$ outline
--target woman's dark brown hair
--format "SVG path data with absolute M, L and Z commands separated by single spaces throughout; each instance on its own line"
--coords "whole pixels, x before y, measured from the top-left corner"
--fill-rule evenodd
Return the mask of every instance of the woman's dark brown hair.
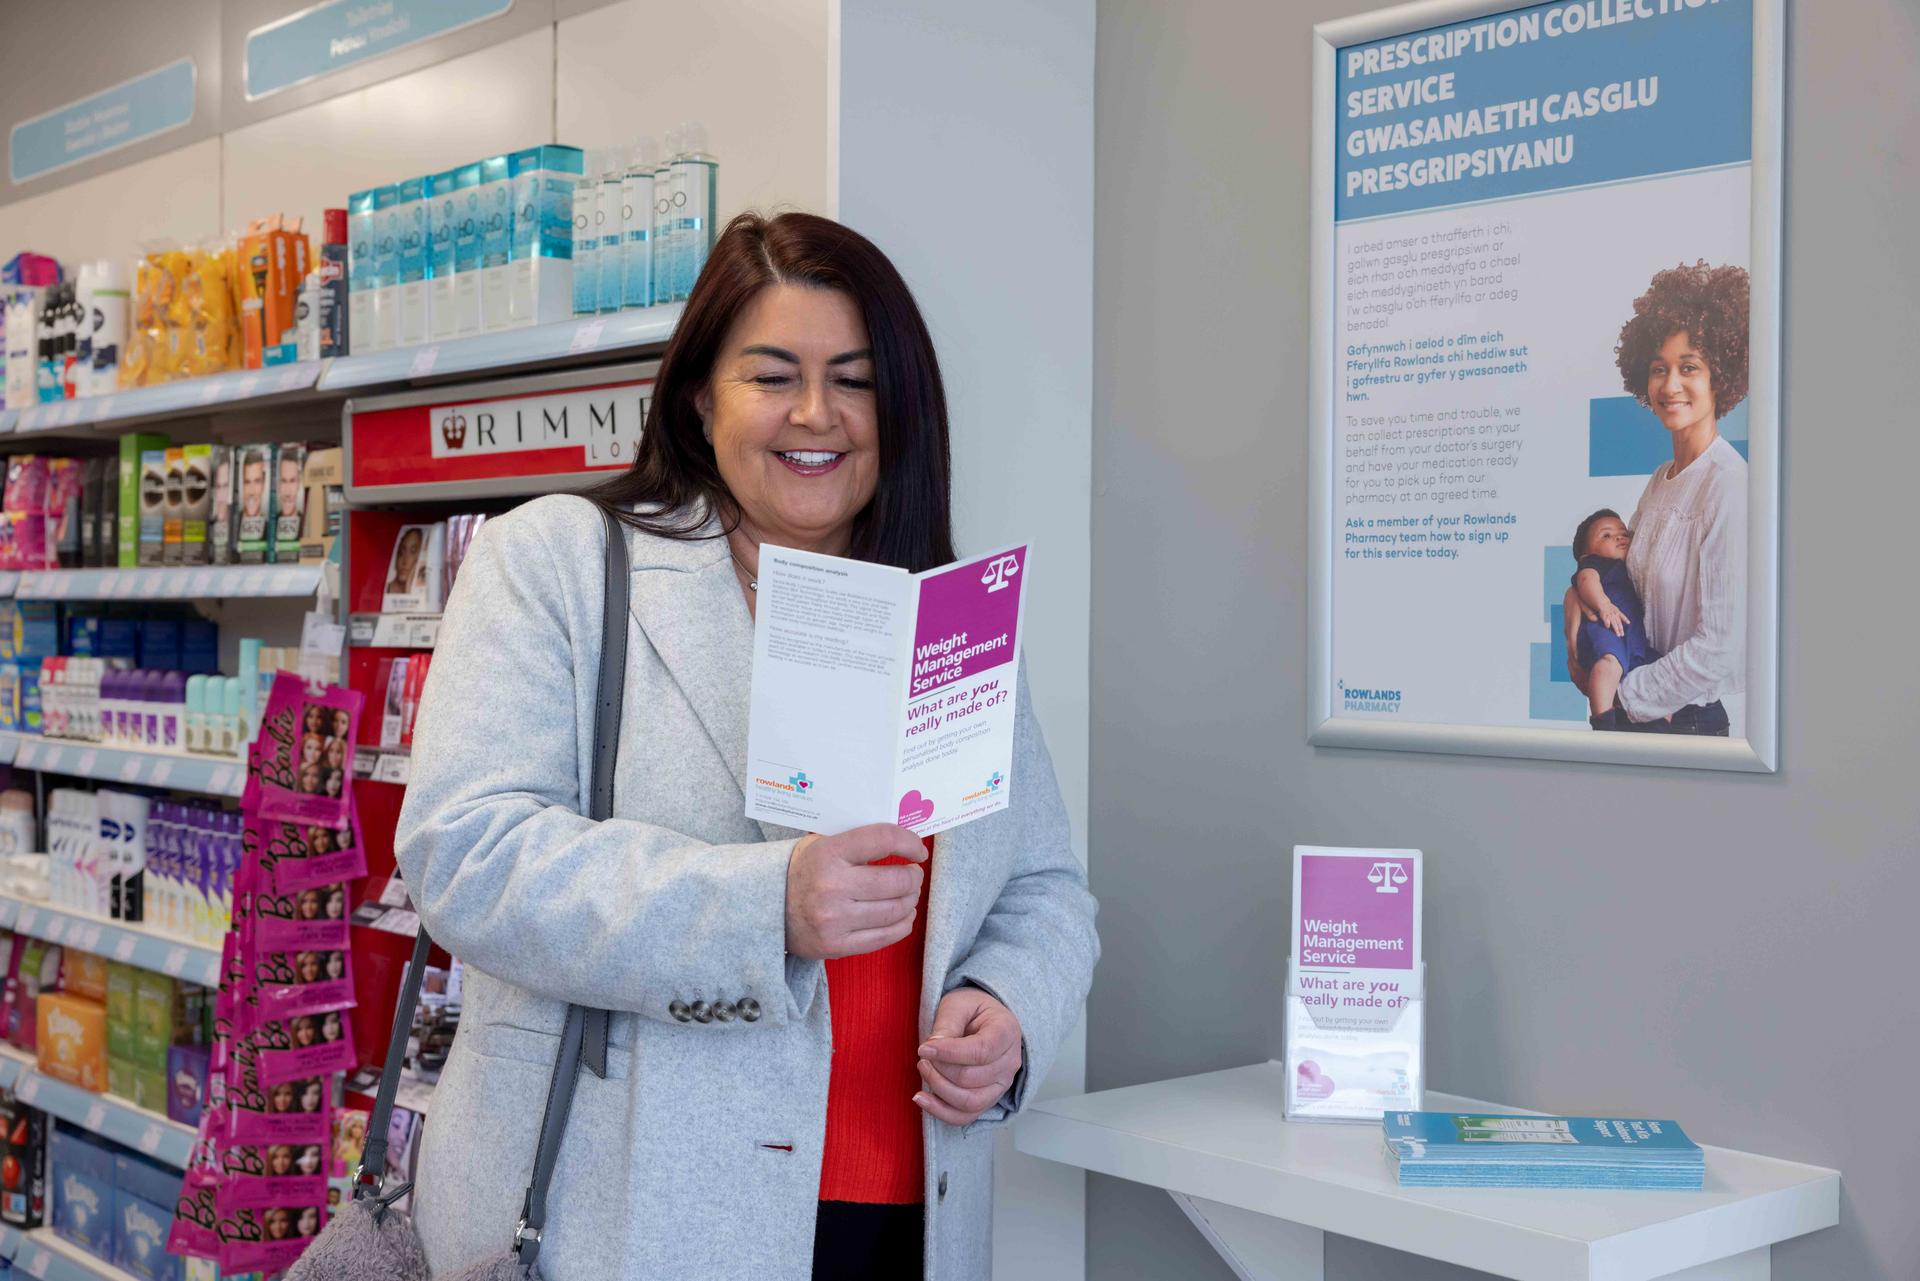
M 627 523 L 660 536 L 695 539 L 711 510 L 731 529 L 741 517 L 720 475 L 696 405 L 696 396 L 707 385 L 727 334 L 742 310 L 765 288 L 775 283 L 837 290 L 851 298 L 863 317 L 873 357 L 880 465 L 874 497 L 856 518 L 848 556 L 918 572 L 956 559 L 951 537 L 949 431 L 943 387 L 930 334 L 905 282 L 885 255 L 866 238 L 828 218 L 789 212 L 769 219 L 748 212 L 733 219 L 718 238 L 661 360 L 653 395 L 634 463 L 625 473 L 588 491 L 589 499 L 619 509 L 641 504 L 643 510 L 619 512 Z
M 1655 273 L 1647 291 L 1633 302 L 1634 316 L 1622 327 L 1615 356 L 1625 389 L 1644 405 L 1649 404 L 1648 377 L 1651 364 L 1663 344 L 1676 333 L 1687 332 L 1690 342 L 1707 360 L 1716 418 L 1722 418 L 1746 398 L 1748 387 L 1750 278 L 1746 269 L 1736 266 L 1710 266 L 1702 259 L 1692 266 L 1682 265 Z

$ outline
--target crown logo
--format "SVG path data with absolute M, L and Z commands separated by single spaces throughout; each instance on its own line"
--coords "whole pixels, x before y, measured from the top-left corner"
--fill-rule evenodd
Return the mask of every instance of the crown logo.
M 464 415 L 452 410 L 442 418 L 440 428 L 443 440 L 448 448 L 453 449 L 463 448 L 467 433 L 467 421 Z

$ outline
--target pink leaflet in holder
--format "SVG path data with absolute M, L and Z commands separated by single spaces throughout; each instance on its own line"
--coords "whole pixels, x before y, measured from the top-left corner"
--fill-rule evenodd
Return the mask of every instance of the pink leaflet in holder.
M 257 1144 L 230 1148 L 223 1155 L 222 1179 L 216 1190 L 215 1203 L 220 1213 L 227 1216 L 238 1210 L 302 1203 L 321 1204 L 327 1199 L 326 1156 L 327 1144 Z
M 335 1010 L 269 1023 L 256 1030 L 257 1043 L 261 1045 L 259 1075 L 262 1084 L 270 1086 L 285 1081 L 352 1070 L 357 1066 L 350 1018 L 345 1010 Z
M 349 949 L 324 950 L 312 949 L 292 952 L 264 952 L 256 958 L 254 970 L 255 996 L 261 1016 L 281 1019 L 354 1007 L 355 1002 Z
M 263 864 L 267 867 L 274 892 L 284 895 L 311 888 L 329 886 L 367 876 L 368 867 L 355 805 L 350 801 L 348 822 L 338 826 L 286 824 L 270 821 L 264 822 Z

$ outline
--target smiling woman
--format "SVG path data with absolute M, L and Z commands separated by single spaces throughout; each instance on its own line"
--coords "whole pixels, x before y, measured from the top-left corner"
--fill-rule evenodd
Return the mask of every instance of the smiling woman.
M 493 1227 L 521 1210 L 534 1117 L 503 1106 L 555 1061 L 567 1004 L 611 1010 L 609 1075 L 580 1080 L 548 1203 L 538 1267 L 551 1281 L 668 1276 L 733 1281 L 983 1280 L 990 1274 L 993 1142 L 979 1135 L 1023 1107 L 1074 1024 L 1098 954 L 1093 907 L 1023 679 L 1016 700 L 1007 810 L 924 841 L 893 821 L 819 834 L 754 822 L 743 805 L 759 557 L 764 542 L 922 571 L 952 561 L 947 416 L 935 349 L 905 281 L 871 241 L 822 217 L 737 218 L 718 240 L 667 347 L 633 467 L 588 496 L 549 495 L 488 522 L 470 550 L 445 612 L 394 849 L 428 931 L 468 966 L 462 1031 L 450 1050 L 421 1154 L 414 1218 L 435 1276 L 499 1251 Z M 584 818 L 606 595 L 603 513 L 625 534 L 630 605 L 611 818 Z

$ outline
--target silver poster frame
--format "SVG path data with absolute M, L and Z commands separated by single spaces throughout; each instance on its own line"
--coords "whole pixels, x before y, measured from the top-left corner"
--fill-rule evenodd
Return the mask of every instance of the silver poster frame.
M 1420 0 L 1412 3 L 1316 25 L 1313 32 L 1310 319 L 1308 741 L 1315 746 L 1428 752 L 1770 773 L 1778 769 L 1779 672 L 1778 667 L 1781 269 L 1785 0 L 1752 0 L 1753 16 L 1749 406 L 1749 479 L 1746 738 L 1732 739 L 1560 729 L 1387 722 L 1339 717 L 1332 671 L 1334 434 L 1333 393 L 1335 384 L 1334 215 L 1337 149 L 1336 52 L 1343 47 L 1535 6 L 1503 0 Z

